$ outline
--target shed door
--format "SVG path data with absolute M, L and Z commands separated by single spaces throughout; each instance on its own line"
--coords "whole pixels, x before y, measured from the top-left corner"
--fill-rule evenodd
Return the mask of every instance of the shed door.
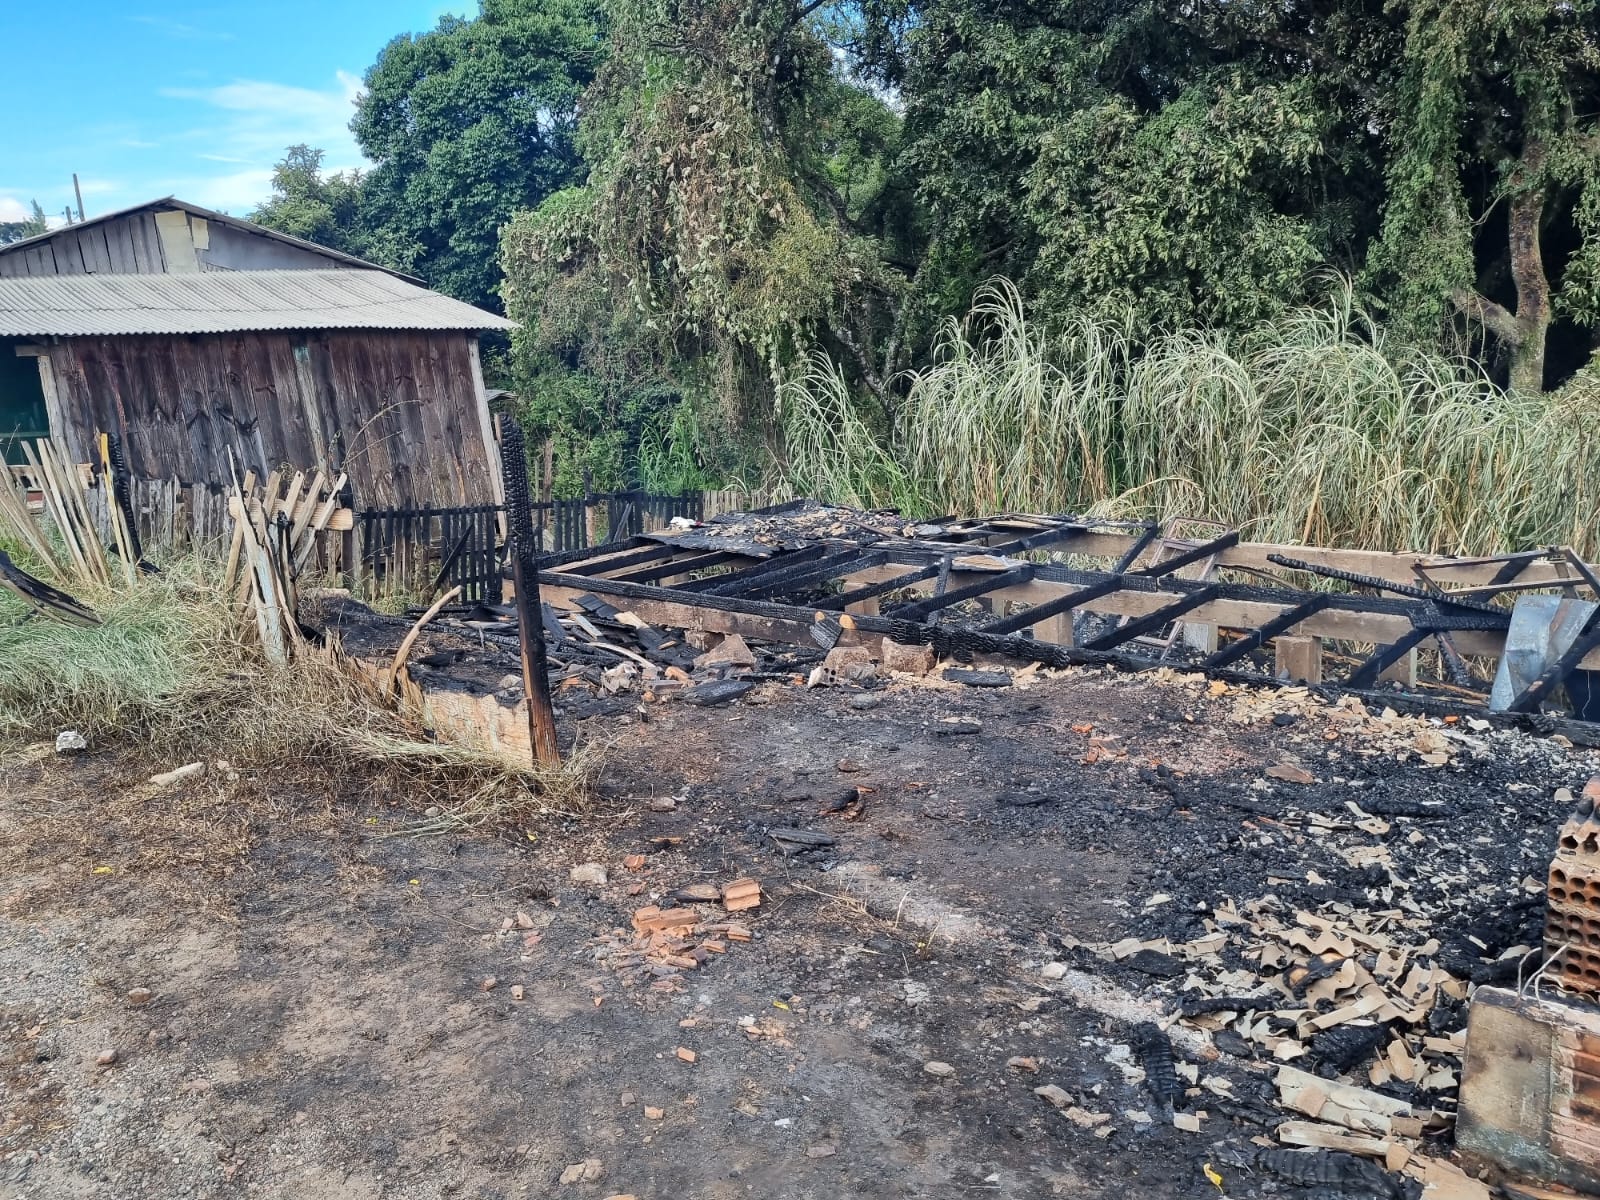
M 20 443 L 25 439 L 49 438 L 50 428 L 37 357 L 17 355 L 15 342 L 0 341 L 0 458 L 7 464 L 21 464 L 25 462 Z

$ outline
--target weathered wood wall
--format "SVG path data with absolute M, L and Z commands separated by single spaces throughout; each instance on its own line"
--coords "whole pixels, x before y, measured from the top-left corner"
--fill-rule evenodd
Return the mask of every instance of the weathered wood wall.
M 242 228 L 174 208 L 161 210 L 149 209 L 64 228 L 35 243 L 0 252 L 0 277 L 40 277 L 91 274 L 152 274 L 234 270 L 343 268 L 354 264 Z
M 58 339 L 45 347 L 52 425 L 79 461 L 90 461 L 94 436 L 103 430 L 119 434 L 133 475 L 202 484 L 228 483 L 234 469 L 265 474 L 278 467 L 347 473 L 358 507 L 419 507 L 495 503 L 493 460 L 480 411 L 473 335 L 458 333 L 348 331 Z

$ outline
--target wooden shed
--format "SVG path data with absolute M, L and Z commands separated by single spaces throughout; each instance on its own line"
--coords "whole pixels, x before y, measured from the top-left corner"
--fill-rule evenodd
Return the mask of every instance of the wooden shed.
M 501 479 L 476 341 L 481 331 L 509 329 L 513 323 L 380 270 L 321 264 L 305 269 L 170 269 L 164 272 L 19 274 L 0 278 L 0 442 L 49 432 L 80 461 L 90 461 L 94 436 L 103 430 L 120 436 L 133 475 L 200 485 L 219 485 L 251 468 L 263 474 L 280 466 L 347 474 L 357 507 L 427 508 L 496 503 Z M 78 262 L 55 244 L 50 258 Z M 0 251 L 1 277 L 11 254 Z
M 340 269 L 383 270 L 416 284 L 421 281 L 340 252 L 240 219 L 167 197 L 72 224 L 0 247 L 0 278 L 103 274 L 173 274 L 272 269 Z

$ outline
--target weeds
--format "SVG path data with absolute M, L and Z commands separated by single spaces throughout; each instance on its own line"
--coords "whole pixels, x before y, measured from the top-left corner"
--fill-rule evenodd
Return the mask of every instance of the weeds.
M 1141 344 L 1122 326 L 1083 319 L 1053 338 L 1028 321 L 1018 292 L 1002 280 L 983 289 L 966 321 L 947 325 L 930 366 L 909 375 L 892 445 L 886 445 L 851 408 L 838 371 L 816 361 L 784 391 L 790 478 L 827 499 L 871 505 L 897 504 L 914 513 L 1024 511 L 1215 519 L 1264 540 L 1445 553 L 1483 553 L 1559 542 L 1600 552 L 1593 514 L 1600 499 L 1600 458 L 1589 451 L 1600 422 L 1600 385 L 1582 376 L 1559 395 L 1508 395 L 1467 362 L 1393 343 L 1347 288 L 1326 307 L 1296 312 L 1242 336 L 1176 331 Z
M 193 558 L 171 564 L 160 574 L 94 588 L 79 597 L 101 615 L 103 624 L 86 630 L 28 614 L 25 605 L 8 593 L 0 593 L 0 743 L 49 738 L 61 729 L 76 728 L 94 743 L 125 743 L 162 770 L 183 761 L 221 758 L 243 768 L 285 766 L 338 779 L 358 772 L 385 777 L 417 807 L 435 804 L 473 824 L 556 810 L 569 813 L 587 806 L 597 754 L 577 752 L 570 770 L 530 775 L 501 756 L 431 739 L 416 717 L 385 702 L 333 651 L 310 648 L 285 666 L 266 662 L 253 639 L 253 625 L 220 590 L 220 568 L 208 560 Z

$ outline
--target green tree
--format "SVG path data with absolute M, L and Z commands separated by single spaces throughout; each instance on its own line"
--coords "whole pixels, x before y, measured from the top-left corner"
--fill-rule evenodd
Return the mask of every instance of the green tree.
M 1343 44 L 1312 5 L 1198 3 L 1181 11 L 1146 1 L 931 0 L 913 7 L 896 0 L 868 1 L 880 35 L 872 41 L 875 70 L 902 86 L 907 106 L 906 150 L 899 169 L 915 181 L 934 242 L 923 288 L 941 314 L 962 311 L 974 287 L 996 273 L 1016 278 L 1046 314 L 1130 310 L 1145 326 L 1158 322 L 1243 323 L 1304 297 L 1318 265 L 1359 263 L 1376 228 L 1372 187 L 1380 146 L 1363 93 L 1370 82 L 1314 60 L 1301 43 L 1337 60 Z M 1362 54 L 1382 30 L 1363 26 Z
M 356 170 L 324 176 L 321 171 L 324 152 L 301 143 L 288 148 L 283 159 L 273 167 L 272 196 L 248 215 L 251 221 L 347 254 L 365 255 L 368 239 L 362 215 L 362 173 Z
M 44 211 L 36 199 L 31 202 L 31 216 L 25 220 L 12 222 L 0 222 L 0 246 L 48 232 L 48 222 Z
M 1321 266 L 1357 275 L 1400 331 L 1410 338 L 1486 338 L 1516 389 L 1530 392 L 1558 382 L 1587 358 L 1600 320 L 1600 129 L 1600 55 L 1593 0 L 1295 0 L 1199 0 L 1178 10 L 1146 0 L 865 0 L 864 59 L 904 94 L 908 127 L 900 172 L 915 181 L 933 243 L 922 291 L 943 312 L 958 311 L 974 284 L 994 273 L 1010 274 L 1046 317 L 1107 308 L 1153 323 L 1245 324 L 1305 298 Z
M 368 72 L 352 129 L 374 167 L 364 179 L 364 212 L 373 251 L 381 260 L 427 279 L 430 285 L 475 304 L 499 308 L 498 230 L 517 210 L 535 207 L 548 196 L 581 179 L 582 167 L 575 142 L 578 102 L 605 54 L 604 13 L 598 0 L 484 0 L 480 15 L 470 21 L 447 15 L 432 32 L 396 37 Z
M 1517 390 L 1536 393 L 1578 364 L 1566 348 L 1562 372 L 1551 372 L 1549 339 L 1558 318 L 1581 331 L 1585 357 L 1600 318 L 1600 99 L 1600 38 L 1592 0 L 1426 0 L 1406 6 L 1404 77 L 1397 93 L 1382 242 L 1372 259 L 1370 279 L 1404 326 L 1428 330 L 1455 315 L 1480 324 L 1507 360 L 1510 385 Z
M 699 460 L 714 461 L 730 444 L 713 431 L 770 434 L 778 385 L 812 347 L 821 346 L 847 361 L 868 394 L 886 402 L 904 353 L 899 327 L 906 270 L 894 253 L 909 224 L 889 170 L 897 151 L 899 120 L 884 102 L 839 69 L 825 19 L 844 4 L 732 0 L 613 0 L 610 58 L 584 99 L 581 145 L 590 167 L 586 182 L 513 221 L 503 240 L 509 311 L 526 326 L 519 342 L 525 392 L 558 398 L 554 408 L 534 414 L 552 428 L 629 427 L 678 436 L 676 454 L 653 442 L 647 460 L 684 462 L 684 430 L 700 431 Z

